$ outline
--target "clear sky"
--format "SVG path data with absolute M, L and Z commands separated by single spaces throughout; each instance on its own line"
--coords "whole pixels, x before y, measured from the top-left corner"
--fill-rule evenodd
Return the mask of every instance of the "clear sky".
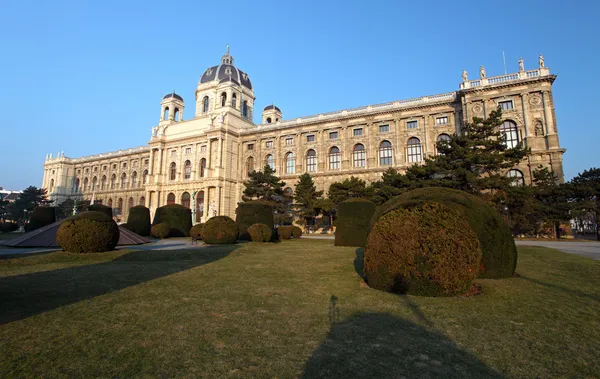
M 185 118 L 194 117 L 194 88 L 207 67 L 218 64 L 228 43 L 237 67 L 249 74 L 256 92 L 255 121 L 259 121 L 261 108 L 273 102 L 280 107 L 285 119 L 365 105 L 458 90 L 462 69 L 468 70 L 471 78 L 477 77 L 479 65 L 484 65 L 489 76 L 503 74 L 503 49 L 509 73 L 517 70 L 517 59 L 523 56 L 526 70 L 537 68 L 537 54 L 542 53 L 551 72 L 559 75 L 553 87 L 561 146 L 567 149 L 563 162 L 567 180 L 587 167 L 600 166 L 598 105 L 600 84 L 600 2 L 596 1 L 398 1 L 272 1 L 96 1 L 36 1 L 0 0 L 0 99 L 4 116 L 0 122 L 0 185 L 10 190 L 41 184 L 45 154 L 63 151 L 70 158 L 145 145 L 159 118 L 161 97 L 174 90 L 186 100 Z

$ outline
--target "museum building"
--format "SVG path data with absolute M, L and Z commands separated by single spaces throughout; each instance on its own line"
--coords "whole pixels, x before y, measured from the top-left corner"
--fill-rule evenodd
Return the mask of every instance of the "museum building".
M 208 68 L 201 76 L 195 92 L 194 117 L 184 120 L 185 103 L 183 98 L 175 93 L 168 94 L 161 100 L 159 122 L 152 129 L 150 141 L 144 146 L 77 158 L 68 158 L 63 153 L 46 155 L 42 187 L 57 204 L 69 197 L 89 199 L 113 207 L 117 221 L 125 221 L 130 208 L 135 205 L 146 205 L 153 215 L 156 207 L 176 203 L 192 208 L 194 222 L 203 222 L 216 215 L 235 217 L 235 210 L 241 198 L 248 173 L 270 165 L 292 191 L 299 175 L 308 172 L 313 176 L 317 189 L 327 191 L 332 183 L 354 176 L 370 182 L 379 180 L 386 169 L 393 167 L 401 171 L 436 154 L 436 143 L 461 130 L 463 124 L 474 117 L 483 117 L 498 106 L 502 108 L 504 121 L 500 131 L 505 134 L 508 147 L 522 143 L 532 151 L 519 165 L 507 171 L 506 175 L 512 177 L 514 185 L 531 184 L 533 170 L 541 165 L 563 178 L 562 156 L 565 151 L 559 144 L 552 85 L 556 78 L 545 65 L 541 55 L 536 70 L 525 70 L 522 58 L 517 72 L 488 78 L 482 66 L 478 78 L 470 81 L 465 70 L 457 91 L 348 109 L 292 119 L 283 119 L 283 112 L 275 104 L 263 108 L 260 124 L 253 124 L 255 95 L 249 75 L 236 67 L 228 48 L 219 65 Z

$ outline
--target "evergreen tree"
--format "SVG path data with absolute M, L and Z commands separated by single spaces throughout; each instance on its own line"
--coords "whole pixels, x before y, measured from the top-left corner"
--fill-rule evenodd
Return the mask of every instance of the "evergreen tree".
M 42 188 L 38 188 L 34 186 L 29 186 L 20 194 L 16 201 L 9 206 L 9 210 L 14 220 L 22 220 L 27 219 L 35 207 L 48 205 L 53 202 L 47 199 L 47 190 Z
M 346 179 L 342 182 L 338 182 L 331 184 L 328 193 L 328 198 L 336 205 L 350 198 L 364 198 L 370 200 L 372 200 L 374 192 L 374 188 L 370 186 L 367 186 L 365 181 L 352 176 L 348 179 Z
M 242 198 L 244 202 L 255 200 L 262 200 L 268 202 L 273 206 L 275 221 L 278 224 L 282 224 L 291 223 L 291 207 L 293 193 L 287 193 L 284 190 L 286 183 L 280 180 L 280 178 L 274 175 L 275 171 L 267 164 L 262 171 L 254 171 L 250 173 L 248 181 L 244 183 L 245 187 Z
M 596 229 L 596 237 L 600 242 L 600 225 L 599 221 L 600 213 L 600 169 L 596 168 L 591 168 L 579 174 L 571 180 L 571 200 L 574 202 L 573 207 L 578 214 L 582 214 L 586 213 L 591 216 Z
M 555 238 L 560 238 L 560 224 L 570 221 L 570 205 L 568 201 L 570 196 L 570 189 L 568 185 L 560 184 L 558 179 L 554 172 L 545 167 L 540 166 L 533 171 L 533 182 L 535 190 L 534 197 L 539 202 L 540 214 L 540 219 L 552 228 L 552 232 Z
M 62 202 L 58 205 L 57 214 L 60 219 L 69 217 L 73 215 L 73 209 L 75 205 L 75 201 L 69 197 Z M 77 213 L 81 212 L 90 204 L 89 200 L 78 199 L 76 206 Z
M 299 177 L 299 180 L 296 186 L 294 197 L 296 210 L 299 216 L 303 218 L 308 226 L 310 220 L 314 220 L 314 218 L 317 214 L 317 202 L 322 197 L 323 191 L 317 191 L 313 180 L 309 173 L 305 173 Z
M 407 176 L 400 173 L 395 168 L 389 168 L 384 172 L 381 180 L 372 184 L 374 193 L 372 199 L 376 204 L 381 205 L 390 199 L 403 193 L 411 188 L 411 181 Z

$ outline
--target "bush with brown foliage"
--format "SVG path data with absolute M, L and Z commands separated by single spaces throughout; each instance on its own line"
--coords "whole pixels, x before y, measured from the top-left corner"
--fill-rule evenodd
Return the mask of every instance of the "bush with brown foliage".
M 338 205 L 334 246 L 348 246 L 365 247 L 368 235 L 370 221 L 376 209 L 376 205 L 372 202 L 368 200 L 360 198 L 352 198 L 342 202 Z
M 288 240 L 292 238 L 293 234 L 293 226 L 279 226 L 277 229 L 277 234 L 279 238 L 280 239 L 284 239 Z
M 118 242 L 120 234 L 119 229 L 117 225 L 112 218 L 101 212 L 93 211 L 89 211 L 80 213 L 65 220 L 60 226 L 56 235 L 56 240 L 61 247 L 66 251 L 76 253 L 89 253 L 109 251 L 114 249 Z
M 249 227 L 254 224 L 263 224 L 268 226 L 273 232 L 274 224 L 273 207 L 271 203 L 259 200 L 251 201 L 239 203 L 236 212 L 236 224 L 238 225 L 239 233 L 239 240 L 247 240 L 251 238 L 248 231 Z
M 151 234 L 153 237 L 163 239 L 168 237 L 170 232 L 171 228 L 169 224 L 165 222 L 152 226 L 151 230 Z
M 248 229 L 248 233 L 250 237 L 253 242 L 270 242 L 272 237 L 273 233 L 272 229 L 268 226 L 264 224 L 257 223 L 252 225 Z
M 303 233 L 301 228 L 297 226 L 293 226 L 292 229 L 292 236 L 295 238 L 299 238 L 301 237 Z
M 209 219 L 205 224 L 202 234 L 203 241 L 208 244 L 232 244 L 236 242 L 239 234 L 238 227 L 234 220 L 227 216 L 217 216 Z
M 198 223 L 191 228 L 189 233 L 191 238 L 194 240 L 200 240 L 202 239 L 202 235 L 205 225 L 204 223 Z

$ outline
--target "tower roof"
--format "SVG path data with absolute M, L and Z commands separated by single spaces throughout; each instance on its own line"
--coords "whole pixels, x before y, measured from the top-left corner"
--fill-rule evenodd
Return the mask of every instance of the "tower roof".
M 182 101 L 184 101 L 182 97 L 174 92 L 168 94 L 163 97 L 163 100 L 167 99 L 172 98 Z
M 248 74 L 240 70 L 235 66 L 233 64 L 234 60 L 229 51 L 229 46 L 227 46 L 227 52 L 222 57 L 221 64 L 217 66 L 213 66 L 208 68 L 201 77 L 200 84 L 212 82 L 216 82 L 216 84 L 230 81 L 252 90 L 252 85 Z

